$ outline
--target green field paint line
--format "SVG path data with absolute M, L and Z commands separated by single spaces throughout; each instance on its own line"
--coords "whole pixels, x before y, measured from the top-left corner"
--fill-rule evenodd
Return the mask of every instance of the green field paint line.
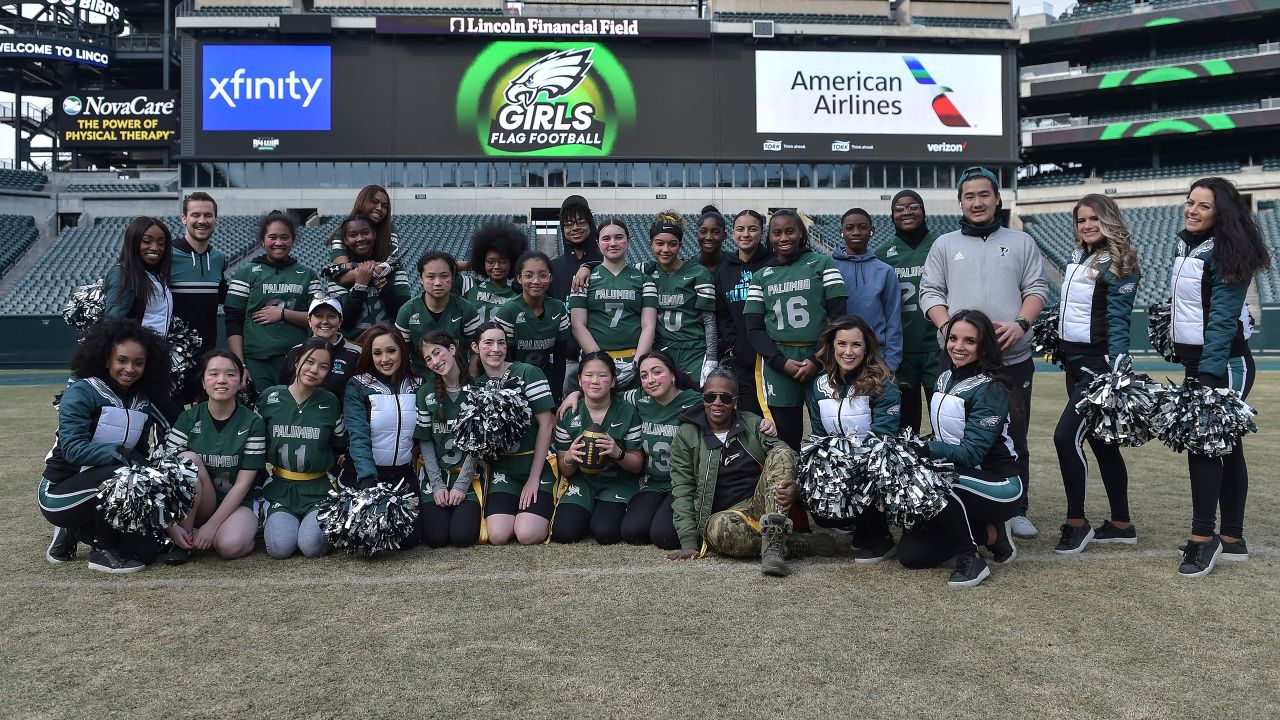
M 1227 114 L 1212 114 L 1199 116 L 1201 120 L 1212 129 L 1216 131 L 1233 129 L 1237 128 L 1234 122 Z
M 1098 89 L 1108 89 L 1121 86 L 1124 80 L 1131 72 L 1124 69 L 1120 71 L 1114 71 L 1106 73 L 1099 83 Z
M 1104 129 L 1099 138 L 1101 140 L 1114 140 L 1123 138 L 1127 130 L 1133 123 L 1116 123 L 1107 125 Z
M 1221 59 L 1200 62 L 1199 65 L 1211 76 L 1219 76 L 1235 74 L 1235 70 L 1229 60 Z
M 1133 133 L 1132 137 L 1140 138 L 1158 134 L 1179 133 L 1193 133 L 1200 132 L 1203 128 L 1188 120 L 1164 120 L 1152 122 L 1140 128 Z
M 1149 21 L 1143 25 L 1148 28 L 1177 24 L 1183 22 L 1182 18 L 1176 17 L 1162 17 Z
M 1182 67 L 1162 67 L 1146 71 L 1135 78 L 1131 84 L 1132 86 L 1170 82 L 1194 79 L 1199 76 L 1193 71 Z

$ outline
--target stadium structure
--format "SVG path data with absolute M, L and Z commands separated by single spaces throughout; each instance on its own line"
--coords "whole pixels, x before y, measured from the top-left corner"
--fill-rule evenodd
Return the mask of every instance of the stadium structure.
M 555 211 L 566 194 L 583 194 L 598 212 L 617 215 L 642 228 L 656 210 L 673 207 L 691 217 L 708 202 L 726 211 L 796 207 L 808 217 L 819 246 L 838 242 L 838 217 L 849 206 L 871 210 L 880 242 L 891 235 L 888 201 L 900 187 L 919 189 L 936 230 L 953 230 L 959 218 L 953 180 L 964 167 L 982 163 L 1000 173 L 1010 224 L 1030 231 L 1044 250 L 1048 277 L 1058 279 L 1071 247 L 1070 207 L 1087 191 L 1115 196 L 1132 224 L 1148 269 L 1140 307 L 1168 294 L 1165 277 L 1186 186 L 1198 175 L 1225 174 L 1250 196 L 1273 248 L 1280 233 L 1280 147 L 1272 131 L 1280 116 L 1274 95 L 1280 0 L 1106 0 L 1079 4 L 1063 15 L 1014 13 L 1009 0 L 454 0 L 447 8 L 418 0 L 211 0 L 110 3 L 91 0 L 0 3 L 0 89 L 16 95 L 0 116 L 19 136 L 12 167 L 0 170 L 0 324 L 27 342 L 0 349 L 0 364 L 61 364 L 75 338 L 57 314 L 74 286 L 95 280 L 115 261 L 124 224 L 139 213 L 161 217 L 177 232 L 181 196 L 202 189 L 218 198 L 221 220 L 214 242 L 238 265 L 254 254 L 253 224 L 268 209 L 289 211 L 304 225 L 295 249 L 301 261 L 318 266 L 326 238 L 365 183 L 389 188 L 397 227 L 410 256 L 431 247 L 464 255 L 471 233 L 485 221 L 510 220 L 526 228 L 532 241 L 555 250 Z M 1262 325 L 1252 341 L 1259 351 L 1280 346 L 1268 314 L 1280 301 L 1275 272 L 1260 276 L 1249 300 Z M 51 100 L 48 110 L 31 103 L 32 96 Z

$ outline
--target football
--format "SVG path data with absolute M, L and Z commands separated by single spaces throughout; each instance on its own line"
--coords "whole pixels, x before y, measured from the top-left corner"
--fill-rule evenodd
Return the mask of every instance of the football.
M 609 461 L 601 447 L 598 443 L 598 439 L 607 435 L 600 424 L 593 423 L 583 431 L 582 435 L 584 442 L 583 459 L 579 466 L 580 471 L 589 475 L 596 475 L 605 469 Z

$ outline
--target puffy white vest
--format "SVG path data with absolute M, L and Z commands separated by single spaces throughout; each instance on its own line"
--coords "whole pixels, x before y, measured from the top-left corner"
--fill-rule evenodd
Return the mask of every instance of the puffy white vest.
M 413 443 L 412 437 L 416 424 L 415 394 L 408 394 L 376 394 L 370 396 L 370 433 L 372 450 L 375 464 L 381 466 L 394 466 L 409 463 Z
M 1099 279 L 1096 267 L 1109 259 L 1109 254 L 1103 251 L 1095 263 L 1083 263 L 1083 251 L 1077 250 L 1073 256 L 1072 262 L 1065 267 L 1061 293 L 1058 334 L 1063 341 L 1088 344 L 1093 341 L 1092 334 L 1095 296 Z
M 1203 256 L 1211 254 L 1214 246 L 1214 238 L 1209 238 L 1188 253 L 1186 243 L 1180 243 L 1180 252 L 1173 264 L 1171 282 L 1172 317 L 1171 334 L 1174 343 L 1203 346 L 1205 318 L 1202 293 L 1205 267 Z
M 862 441 L 870 431 L 872 418 L 869 398 L 862 396 L 851 396 L 842 398 L 828 385 L 828 376 L 824 374 L 815 381 L 818 391 L 824 395 L 817 402 L 824 432 L 834 435 L 839 434 L 854 437 Z

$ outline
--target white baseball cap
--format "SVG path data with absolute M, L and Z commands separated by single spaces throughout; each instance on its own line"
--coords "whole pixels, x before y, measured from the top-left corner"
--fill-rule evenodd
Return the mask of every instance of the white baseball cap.
M 327 306 L 333 309 L 340 317 L 343 315 L 342 306 L 337 297 L 328 296 L 318 297 L 313 299 L 309 306 L 308 315 L 313 314 L 318 308 Z

